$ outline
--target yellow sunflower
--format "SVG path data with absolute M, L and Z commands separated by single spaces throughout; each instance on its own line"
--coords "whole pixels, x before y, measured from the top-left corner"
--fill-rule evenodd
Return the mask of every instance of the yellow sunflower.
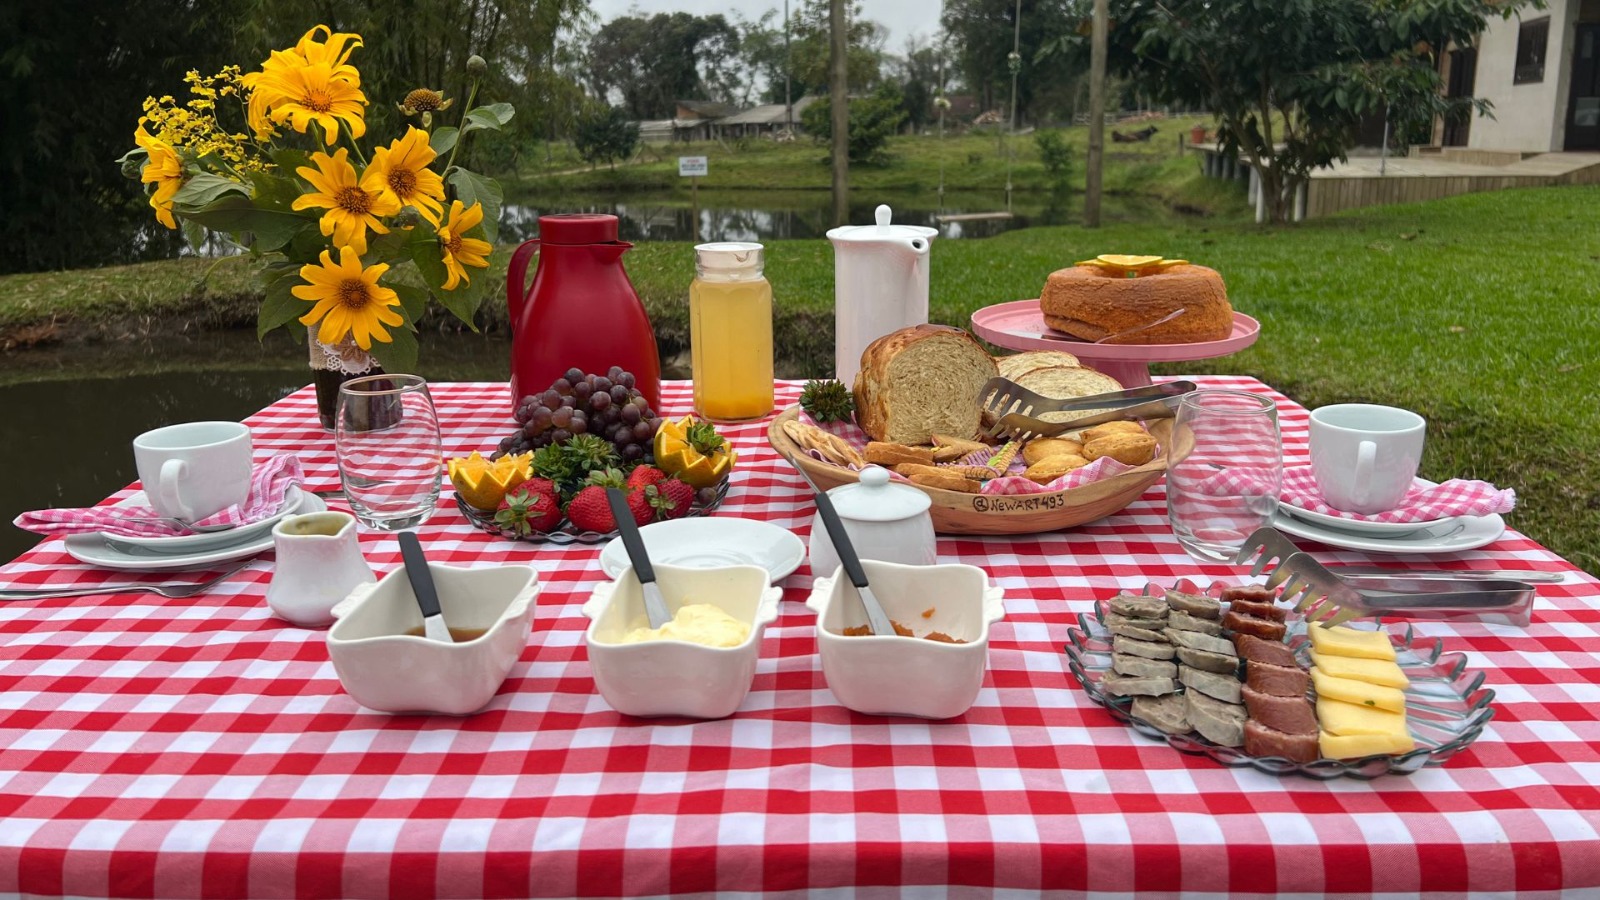
M 299 274 L 308 283 L 291 288 L 293 296 L 316 304 L 299 321 L 309 327 L 321 320 L 317 339 L 326 344 L 336 344 L 351 335 L 362 350 L 370 350 L 373 339 L 387 344 L 393 339 L 383 326 L 398 327 L 404 322 L 397 308 L 400 302 L 395 290 L 378 285 L 378 280 L 390 267 L 385 264 L 377 264 L 363 269 L 359 255 L 351 246 L 340 247 L 340 263 L 334 264 L 330 251 L 325 250 L 320 254 L 321 265 L 304 265 Z
M 324 152 L 313 153 L 311 159 L 317 168 L 301 167 L 295 170 L 312 185 L 314 190 L 298 197 L 292 204 L 292 209 L 327 208 L 320 221 L 321 234 L 333 236 L 335 246 L 351 246 L 358 255 L 367 252 L 367 229 L 380 234 L 388 233 L 388 229 L 376 217 L 397 214 L 402 207 L 397 199 L 364 189 L 358 182 L 354 167 L 347 160 L 348 150 L 340 147 L 332 157 Z
M 431 224 L 438 227 L 445 193 L 441 177 L 426 167 L 437 157 L 430 147 L 427 133 L 411 126 L 404 137 L 374 151 L 373 159 L 361 178 L 360 185 L 363 190 L 393 199 L 401 206 L 412 205 Z
M 177 225 L 172 212 L 172 199 L 184 182 L 182 164 L 172 147 L 147 133 L 141 126 L 135 130 L 135 142 L 147 152 L 147 161 L 141 172 L 141 181 L 146 184 L 155 184 L 156 188 L 149 201 L 158 221 L 169 229 L 176 229 Z
M 443 290 L 452 290 L 463 281 L 471 283 L 463 265 L 487 269 L 487 257 L 493 248 L 487 241 L 464 237 L 465 232 L 477 226 L 482 221 L 483 211 L 481 204 L 475 203 L 470 209 L 464 209 L 461 201 L 457 200 L 452 202 L 447 221 L 438 230 L 438 236 L 443 252 L 443 261 L 447 269 L 447 278 L 443 286 Z
M 292 49 L 272 51 L 259 72 L 247 73 L 240 81 L 250 92 L 246 117 L 257 138 L 263 141 L 276 133 L 275 125 L 287 121 L 303 134 L 312 121 L 322 125 L 327 143 L 335 141 L 339 120 L 346 121 L 355 137 L 364 134 L 364 95 L 360 90 L 360 75 L 356 68 L 347 63 L 351 52 L 363 42 L 358 34 L 332 33 L 326 25 L 319 25 L 307 32 Z

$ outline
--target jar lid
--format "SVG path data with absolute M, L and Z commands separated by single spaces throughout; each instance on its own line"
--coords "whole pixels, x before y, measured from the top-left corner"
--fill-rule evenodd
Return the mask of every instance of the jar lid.
M 899 224 L 891 224 L 892 210 L 887 204 L 880 204 L 875 211 L 875 225 L 853 225 L 836 227 L 825 233 L 828 238 L 835 241 L 860 241 L 867 242 L 891 239 L 909 239 L 930 240 L 940 233 L 937 228 Z
M 696 263 L 701 269 L 723 271 L 736 271 L 748 269 L 759 269 L 763 267 L 764 249 L 763 244 L 748 242 L 715 242 L 696 245 Z
M 618 242 L 619 217 L 610 214 L 580 213 L 544 215 L 539 217 L 539 238 L 543 244 L 558 245 L 580 245 Z
M 921 515 L 931 507 L 931 496 L 911 485 L 891 482 L 888 470 L 878 466 L 869 466 L 859 471 L 859 482 L 833 488 L 827 492 L 841 518 L 857 521 L 897 521 Z

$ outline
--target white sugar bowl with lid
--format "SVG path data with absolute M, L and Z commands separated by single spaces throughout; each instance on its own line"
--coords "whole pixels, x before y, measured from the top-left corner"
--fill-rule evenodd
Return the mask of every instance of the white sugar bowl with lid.
M 868 466 L 860 471 L 858 482 L 833 488 L 828 493 L 859 557 L 910 565 L 931 565 L 937 560 L 937 544 L 930 513 L 931 497 L 911 485 L 892 481 L 888 470 L 877 466 Z M 820 516 L 814 516 L 810 532 L 809 555 L 812 574 L 830 577 L 839 564 L 839 559 Z

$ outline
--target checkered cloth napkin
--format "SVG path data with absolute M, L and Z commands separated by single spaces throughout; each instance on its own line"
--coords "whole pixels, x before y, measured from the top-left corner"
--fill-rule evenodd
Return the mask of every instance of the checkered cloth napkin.
M 169 523 L 150 518 L 161 516 L 154 509 L 141 506 L 101 506 L 88 508 L 50 509 L 23 513 L 13 521 L 17 527 L 44 535 L 98 533 L 129 537 L 183 536 L 185 530 Z M 231 506 L 193 524 L 204 526 L 223 525 L 240 526 L 263 520 L 277 513 L 282 508 L 289 486 L 302 484 L 304 479 L 300 458 L 292 454 L 281 454 L 271 458 L 253 471 L 250 492 L 244 504 Z
M 1424 522 L 1459 516 L 1481 516 L 1506 513 L 1514 508 L 1516 500 L 1514 489 L 1500 489 L 1489 483 L 1475 480 L 1453 479 L 1429 488 L 1415 483 L 1397 507 L 1379 513 L 1367 515 L 1334 509 L 1325 502 L 1317 486 L 1310 465 L 1285 468 L 1280 501 L 1313 512 L 1353 521 L 1392 523 Z

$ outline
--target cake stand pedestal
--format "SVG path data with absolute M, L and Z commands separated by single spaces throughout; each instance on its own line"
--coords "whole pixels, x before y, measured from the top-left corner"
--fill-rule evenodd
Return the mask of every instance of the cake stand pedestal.
M 1088 365 L 1116 379 L 1126 388 L 1152 384 L 1148 366 L 1152 362 L 1193 361 L 1227 356 L 1249 347 L 1258 339 L 1260 324 L 1254 318 L 1237 311 L 1233 312 L 1233 330 L 1229 337 L 1216 341 L 1174 344 L 1097 344 L 1052 331 L 1045 325 L 1038 299 L 995 304 L 976 311 L 971 318 L 972 332 L 995 346 L 1016 350 L 1057 350 L 1072 354 Z

